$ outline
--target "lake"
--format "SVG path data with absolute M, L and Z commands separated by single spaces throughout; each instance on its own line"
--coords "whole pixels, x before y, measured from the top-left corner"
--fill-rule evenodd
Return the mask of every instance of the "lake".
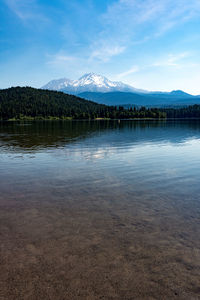
M 200 299 L 200 121 L 195 120 L 141 121 L 71 121 L 0 122 L 0 260 L 0 300 L 7 300 L 31 300 L 50 299 L 55 300 L 92 299 Z

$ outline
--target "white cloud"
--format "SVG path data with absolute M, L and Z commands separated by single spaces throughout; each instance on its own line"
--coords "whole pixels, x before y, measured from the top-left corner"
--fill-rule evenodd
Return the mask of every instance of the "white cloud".
M 90 58 L 91 59 L 97 59 L 101 61 L 105 62 L 109 61 L 112 57 L 120 54 L 124 52 L 126 48 L 123 46 L 117 46 L 119 45 L 114 46 L 108 45 L 104 45 L 106 46 L 97 47 L 97 49 L 92 52 Z
M 117 76 L 119 79 L 127 76 L 134 73 L 138 72 L 140 69 L 138 66 L 134 66 L 128 70 L 118 74 Z
M 27 3 L 22 1 L 16 0 L 5 0 L 5 2 L 10 9 L 11 10 L 21 19 L 23 20 L 29 17 L 29 12 L 27 10 Z M 33 2 L 34 1 L 30 0 L 30 5 L 34 4 L 33 3 Z
M 73 45 L 76 41 L 76 47 L 81 49 L 81 51 L 76 51 L 76 62 L 78 58 L 82 61 L 85 60 L 85 65 L 89 63 L 94 65 L 103 64 L 108 62 L 119 55 L 127 52 L 131 49 L 138 48 L 138 44 L 143 44 L 150 41 L 152 38 L 156 39 L 182 22 L 186 22 L 192 18 L 192 17 L 200 15 L 200 0 L 145 0 L 119 0 L 107 6 L 106 11 L 97 18 L 95 25 L 97 29 L 96 34 L 91 36 L 88 40 L 88 44 L 80 46 L 78 38 L 70 26 L 70 24 L 68 24 L 71 33 L 66 35 L 71 37 Z M 62 60 L 66 62 L 72 60 L 72 58 L 65 54 L 57 57 L 55 61 L 58 63 Z M 162 64 L 168 65 L 176 65 L 176 62 L 173 57 L 169 57 L 167 62 Z M 121 76 L 124 77 L 135 72 L 130 70 L 121 73 Z M 19 3 L 19 0 L 5 0 L 9 2 Z M 23 3 L 28 1 L 22 0 Z
M 92 70 L 90 69 L 89 58 L 85 56 L 73 55 L 71 55 L 64 51 L 60 51 L 54 55 L 50 54 L 46 54 L 46 64 L 49 68 L 54 70 L 55 72 L 58 71 L 58 72 L 64 74 L 61 76 L 69 76 L 70 80 L 72 75 L 73 73 L 73 77 L 82 76 L 84 72 L 85 73 L 91 72 Z
M 106 12 L 99 16 L 97 21 L 99 30 L 89 47 L 91 52 L 90 59 L 99 61 L 104 63 L 110 61 L 113 57 L 125 52 L 139 44 L 143 44 L 154 38 L 154 40 L 182 23 L 189 21 L 192 18 L 196 16 L 200 16 L 200 1 L 198 0 L 149 0 L 119 0 L 107 6 Z M 168 64 L 175 64 L 173 58 L 169 58 Z M 127 74 L 122 72 L 122 76 L 127 76 Z
M 101 18 L 104 29 L 102 30 L 102 34 L 106 39 L 110 36 L 114 37 L 121 45 L 130 42 L 134 42 L 144 38 L 144 28 L 148 29 L 148 34 L 152 37 L 156 37 L 163 34 L 182 23 L 189 21 L 191 18 L 200 16 L 200 1 L 198 0 L 158 0 L 120 0 L 109 6 L 105 14 L 103 14 Z
M 85 53 L 81 53 L 83 54 L 81 56 L 77 54 L 73 56 L 74 55 L 69 55 L 64 51 L 60 51 L 57 53 L 53 55 L 47 55 L 47 64 L 57 66 L 66 66 L 66 67 L 71 65 L 74 64 L 74 66 L 84 65 L 88 65 L 92 63 L 94 64 L 100 62 L 106 62 L 110 60 L 113 56 L 121 54 L 125 49 L 125 47 L 111 46 L 107 46 L 103 47 L 103 46 L 100 48 L 95 50 L 95 49 L 90 53 L 89 51 Z
M 157 67 L 180 67 L 184 59 L 189 57 L 190 55 L 190 53 L 188 52 L 182 52 L 184 53 L 174 54 L 169 54 L 166 58 L 162 58 L 162 59 L 157 61 L 150 66 Z
M 4 0 L 6 4 L 13 13 L 22 21 L 35 20 L 39 20 L 45 22 L 49 21 L 49 19 L 41 13 L 41 11 L 36 2 L 36 0 Z
M 74 56 L 67 55 L 60 53 L 58 53 L 54 55 L 47 55 L 48 59 L 48 62 L 46 63 L 53 65 L 57 65 L 65 63 L 70 63 L 75 61 L 78 59 Z

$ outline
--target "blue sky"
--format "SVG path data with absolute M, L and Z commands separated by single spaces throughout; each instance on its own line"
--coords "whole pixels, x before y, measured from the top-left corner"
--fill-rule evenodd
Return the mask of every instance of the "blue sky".
M 167 91 L 177 89 L 181 89 L 194 94 L 200 94 L 200 0 L 79 0 L 0 0 L 0 88 L 19 85 L 29 85 L 35 87 L 40 87 L 52 79 L 67 77 L 75 80 L 85 73 L 94 72 L 105 76 L 112 80 L 122 81 L 138 88 Z

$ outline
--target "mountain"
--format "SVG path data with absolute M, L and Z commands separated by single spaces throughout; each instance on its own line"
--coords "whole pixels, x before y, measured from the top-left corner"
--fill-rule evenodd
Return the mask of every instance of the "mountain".
M 178 92 L 165 93 L 157 94 L 152 93 L 148 94 L 124 92 L 115 92 L 103 93 L 85 92 L 78 95 L 85 99 L 91 100 L 96 102 L 100 104 L 111 105 L 115 105 L 128 106 L 132 105 L 139 106 L 146 106 L 150 107 L 152 106 L 157 107 L 183 106 L 187 105 L 200 104 L 200 97 L 190 95 L 182 92 L 184 94 L 180 96 L 180 93 Z
M 82 98 L 89 100 L 93 99 L 92 101 L 96 102 L 100 104 L 113 105 L 129 105 L 127 104 L 134 105 L 146 105 L 148 101 L 148 97 L 144 96 L 146 95 L 141 95 L 136 93 L 126 92 L 110 92 L 106 93 L 90 92 L 83 92 L 85 93 L 81 93 L 78 95 Z
M 165 98 L 174 98 L 178 99 L 189 98 L 194 98 L 195 96 L 189 94 L 184 92 L 185 91 L 179 90 L 174 90 L 170 92 L 149 92 L 148 96 L 155 97 L 160 98 L 158 97 Z
M 121 82 L 117 82 L 111 81 L 105 77 L 97 74 L 91 73 L 89 73 L 84 75 L 77 80 L 72 80 L 65 78 L 60 79 L 51 81 L 42 87 L 42 89 L 46 89 L 53 90 L 62 91 L 66 93 L 77 94 L 84 92 L 112 92 L 116 91 L 127 92 L 132 92 L 145 93 L 148 91 L 137 89 L 129 85 L 125 84 Z
M 103 104 L 108 105 L 117 105 L 128 106 L 132 105 L 143 106 L 141 105 L 150 106 L 166 106 L 189 105 L 196 104 L 200 103 L 200 96 L 194 96 L 184 92 L 180 90 L 175 90 L 170 92 L 148 91 L 140 89 L 137 89 L 129 85 L 125 84 L 121 82 L 115 82 L 110 80 L 103 76 L 92 73 L 84 75 L 77 80 L 72 80 L 64 78 L 63 79 L 53 80 L 46 84 L 42 89 L 54 90 L 79 96 L 92 101 Z
M 65 78 L 60 78 L 62 79 L 54 80 L 53 80 L 48 83 L 44 86 L 43 85 L 42 89 L 54 90 L 57 91 L 61 91 L 61 90 L 66 88 L 67 87 L 71 87 L 73 83 L 73 80 L 72 80 Z
M 190 97 L 194 97 L 194 96 L 187 93 L 181 90 L 174 90 L 169 93 L 167 94 L 170 94 L 172 96 L 184 98 L 183 97 L 185 98 L 186 96 L 187 98 Z

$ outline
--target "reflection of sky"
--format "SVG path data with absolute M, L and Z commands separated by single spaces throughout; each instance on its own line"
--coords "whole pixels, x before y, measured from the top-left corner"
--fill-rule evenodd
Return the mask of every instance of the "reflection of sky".
M 172 127 L 163 127 L 129 128 L 102 130 L 87 135 L 83 138 L 77 138 L 70 143 L 65 143 L 48 146 L 46 148 L 41 144 L 37 150 L 33 147 L 33 151 L 29 148 L 25 149 L 20 145 L 15 147 L 12 142 L 4 140 L 4 146 L 0 154 L 0 179 L 10 178 L 15 182 L 22 182 L 27 178 L 33 179 L 38 177 L 45 187 L 44 181 L 52 182 L 63 181 L 65 186 L 65 184 L 87 186 L 91 184 L 108 186 L 113 187 L 119 186 L 127 189 L 133 187 L 139 189 L 145 186 L 149 188 L 162 188 L 164 192 L 169 189 L 171 191 L 175 189 L 180 192 L 182 190 L 193 193 L 199 189 L 200 169 L 200 135 L 198 129 L 185 126 L 183 127 L 170 126 Z
M 134 159 L 141 157 L 146 157 L 150 160 L 152 156 L 153 157 L 164 159 L 167 157 L 172 158 L 175 156 L 177 160 L 179 158 L 186 159 L 187 155 L 191 156 L 196 155 L 198 156 L 200 148 L 200 139 L 187 139 L 180 143 L 172 143 L 168 141 L 164 141 L 155 143 L 153 142 L 129 143 L 125 142 L 124 145 L 121 143 L 117 145 L 110 143 L 110 145 L 107 143 L 102 145 L 94 141 L 90 144 L 86 144 L 83 142 L 79 144 L 72 145 L 62 148 L 58 148 L 55 153 L 55 150 L 49 151 L 49 155 L 50 154 L 57 157 L 61 155 L 66 158 L 72 155 L 74 159 L 81 160 L 83 159 L 92 161 L 104 159 L 115 159 L 125 160 Z
M 119 124 L 114 121 L 106 122 L 49 122 L 35 122 L 28 126 L 18 126 L 21 124 L 9 123 L 4 124 L 0 123 L 0 146 L 1 152 L 19 152 L 17 153 L 26 152 L 33 153 L 42 152 L 46 152 L 52 149 L 64 148 L 69 147 L 73 144 L 80 148 L 84 147 L 85 148 L 95 147 L 102 148 L 121 148 L 127 148 L 134 145 L 149 144 L 163 144 L 170 143 L 181 144 L 189 139 L 200 139 L 200 123 L 198 120 L 192 121 L 185 121 L 165 121 L 161 122 L 147 121 L 123 121 Z
M 187 139 L 185 142 L 176 144 L 168 142 L 153 144 L 155 143 L 145 143 L 130 145 L 127 147 L 100 146 L 90 145 L 90 147 L 80 147 L 74 146 L 60 150 L 59 159 L 56 153 L 51 153 L 53 160 L 61 159 L 64 164 L 65 158 L 69 158 L 72 160 L 67 160 L 66 166 L 71 167 L 73 173 L 77 166 L 80 172 L 85 172 L 85 176 L 91 177 L 90 176 L 97 173 L 102 175 L 113 183 L 117 182 L 121 184 L 130 184 L 135 183 L 148 185 L 154 187 L 159 185 L 163 187 L 167 186 L 176 188 L 177 190 L 182 188 L 182 185 L 189 190 L 192 186 L 197 189 L 200 176 L 200 159 L 199 155 L 200 151 L 200 140 L 196 139 Z

